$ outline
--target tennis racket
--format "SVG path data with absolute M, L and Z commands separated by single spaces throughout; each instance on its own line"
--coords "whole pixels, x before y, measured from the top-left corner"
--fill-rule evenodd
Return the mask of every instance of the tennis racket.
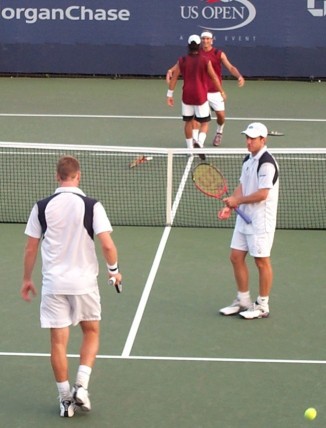
M 135 159 L 129 164 L 129 168 L 133 168 L 148 161 L 150 161 L 154 158 L 153 157 L 142 155 Z
M 116 279 L 115 277 L 111 277 L 108 281 L 108 285 L 113 286 L 114 286 L 118 294 L 119 292 L 119 295 L 122 291 L 122 284 L 120 283 L 121 284 L 116 284 Z
M 210 164 L 206 163 L 201 163 L 196 166 L 192 172 L 192 179 L 197 189 L 206 195 L 218 199 L 222 199 L 223 195 L 228 196 L 228 191 L 227 184 L 226 180 L 222 174 L 217 168 Z M 251 224 L 251 219 L 243 212 L 239 208 L 235 208 L 235 210 L 240 217 L 248 224 Z
M 276 131 L 271 131 L 273 130 L 269 131 L 268 130 L 268 135 L 271 136 L 283 136 L 286 135 L 282 132 Z

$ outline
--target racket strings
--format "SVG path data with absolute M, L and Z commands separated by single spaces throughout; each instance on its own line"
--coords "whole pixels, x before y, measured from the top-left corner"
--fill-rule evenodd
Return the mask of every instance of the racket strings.
M 225 181 L 222 175 L 214 168 L 208 166 L 204 166 L 201 168 L 197 167 L 194 176 L 194 180 L 197 186 L 205 193 L 217 197 L 225 193 Z

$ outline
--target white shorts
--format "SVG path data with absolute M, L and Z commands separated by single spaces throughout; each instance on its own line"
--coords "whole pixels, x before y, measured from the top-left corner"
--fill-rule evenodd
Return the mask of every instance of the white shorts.
M 101 319 L 101 307 L 99 290 L 97 289 L 91 293 L 80 295 L 55 295 L 51 294 L 42 296 L 40 311 L 41 328 L 63 328 L 72 325 L 76 326 L 78 324 L 82 321 L 95 321 Z
M 207 96 L 210 108 L 216 112 L 217 111 L 225 111 L 225 105 L 224 100 L 220 92 L 212 92 L 207 94 Z
M 235 229 L 232 237 L 231 244 L 231 248 L 247 252 L 253 257 L 270 257 L 272 247 L 274 238 L 274 231 L 269 233 L 261 234 L 257 235 L 251 234 L 247 235 L 240 232 Z
M 191 120 L 194 116 L 200 122 L 206 121 L 204 122 L 206 122 L 210 120 L 210 110 L 209 105 L 207 100 L 205 103 L 199 106 L 195 105 L 190 105 L 184 104 L 182 101 L 182 113 L 183 119 L 184 121 Z

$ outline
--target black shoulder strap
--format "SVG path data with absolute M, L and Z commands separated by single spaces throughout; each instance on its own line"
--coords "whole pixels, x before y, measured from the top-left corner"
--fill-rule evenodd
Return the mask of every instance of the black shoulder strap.
M 243 164 L 244 163 L 249 159 L 250 155 L 248 153 L 243 160 Z
M 89 236 L 94 239 L 93 221 L 94 209 L 93 211 L 94 206 L 97 202 L 97 200 L 75 193 L 74 194 L 82 198 L 84 202 L 85 206 L 85 211 L 83 223 L 85 228 L 87 231 Z M 38 218 L 41 225 L 43 235 L 45 234 L 47 227 L 45 212 L 46 207 L 51 200 L 55 197 L 61 193 L 56 193 L 44 199 L 37 202 L 38 208 Z
M 45 210 L 47 205 L 52 199 L 58 195 L 60 194 L 58 193 L 56 193 L 48 197 L 37 202 L 38 210 L 38 218 L 41 225 L 42 230 L 42 234 L 43 236 L 47 228 L 47 225 L 45 215 Z
M 94 239 L 93 221 L 94 213 L 94 206 L 97 202 L 97 200 L 81 195 L 77 195 L 79 196 L 83 199 L 85 206 L 84 222 L 84 226 L 92 240 Z
M 277 180 L 279 175 L 278 172 L 278 168 L 274 158 L 273 157 L 270 153 L 266 151 L 263 154 L 260 158 L 258 164 L 257 173 L 257 175 L 259 171 L 262 164 L 265 163 L 271 163 L 274 165 L 275 169 L 275 173 L 273 179 L 273 185 L 275 184 Z
M 278 168 L 274 158 L 273 157 L 270 153 L 266 151 L 263 154 L 260 158 L 258 162 L 257 173 L 257 175 L 263 163 L 271 163 L 274 165 L 275 169 L 275 173 L 273 179 L 273 185 L 275 184 L 277 180 L 279 175 L 278 170 Z M 250 155 L 249 154 L 244 157 L 243 162 L 244 163 L 249 159 Z

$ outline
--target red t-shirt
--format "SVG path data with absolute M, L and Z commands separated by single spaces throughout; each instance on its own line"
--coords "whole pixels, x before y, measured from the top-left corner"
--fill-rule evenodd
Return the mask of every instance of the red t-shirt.
M 192 105 L 200 105 L 204 104 L 207 100 L 208 86 L 208 80 L 209 76 L 207 71 L 207 67 L 208 61 L 205 57 L 199 54 L 193 54 L 191 53 L 186 56 L 179 58 L 178 62 L 180 69 L 184 82 L 183 87 L 182 100 L 185 104 Z
M 204 57 L 207 61 L 210 60 L 212 64 L 214 70 L 221 83 L 222 83 L 222 72 L 221 57 L 222 51 L 215 48 L 213 48 L 209 51 L 204 51 L 202 48 L 200 51 L 200 55 Z M 216 88 L 212 81 L 212 80 L 208 74 L 207 76 L 208 92 L 217 92 Z

